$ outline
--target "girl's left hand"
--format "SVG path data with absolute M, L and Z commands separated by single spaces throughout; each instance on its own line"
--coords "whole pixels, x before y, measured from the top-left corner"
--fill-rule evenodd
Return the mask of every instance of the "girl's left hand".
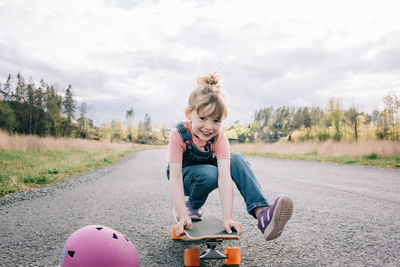
M 232 233 L 232 228 L 236 230 L 238 235 L 241 235 L 242 231 L 242 225 L 238 222 L 235 221 L 231 219 L 224 222 L 224 226 L 225 230 L 229 233 Z

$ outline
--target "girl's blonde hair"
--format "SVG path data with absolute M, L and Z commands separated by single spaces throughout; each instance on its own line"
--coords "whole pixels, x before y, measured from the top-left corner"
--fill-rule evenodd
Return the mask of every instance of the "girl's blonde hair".
M 198 115 L 200 111 L 206 107 L 211 106 L 207 110 L 207 114 L 204 114 L 204 116 L 209 116 L 213 118 L 217 118 L 222 121 L 226 118 L 228 114 L 226 105 L 224 101 L 224 95 L 222 90 L 219 84 L 220 77 L 215 73 L 205 75 L 198 78 L 197 82 L 198 86 L 189 96 L 188 105 L 186 112 L 196 111 Z

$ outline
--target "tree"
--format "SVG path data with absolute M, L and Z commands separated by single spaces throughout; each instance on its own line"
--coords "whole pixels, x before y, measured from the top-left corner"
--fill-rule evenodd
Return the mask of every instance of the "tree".
M 350 126 L 353 128 L 354 132 L 354 136 L 356 143 L 358 140 L 358 131 L 360 120 L 359 121 L 359 116 L 363 114 L 355 107 L 351 107 L 347 112 L 346 110 L 345 115 L 348 121 Z
M 280 138 L 289 134 L 290 132 L 290 124 L 292 111 L 291 107 L 283 106 L 274 110 L 269 118 L 267 125 L 262 128 L 261 139 L 268 142 L 277 142 Z
M 392 92 L 383 98 L 384 105 L 384 109 L 382 113 L 384 121 L 388 128 L 388 130 L 392 140 L 399 140 L 399 129 L 398 129 L 400 122 L 400 101 L 397 95 L 393 92 Z
M 308 108 L 309 107 L 299 107 L 301 108 L 296 108 L 296 109 L 293 114 L 291 120 L 290 130 L 292 131 L 296 129 L 300 129 L 303 125 L 306 128 L 311 128 L 311 119 L 310 112 Z
M 9 74 L 5 84 L 4 85 L 2 90 L 1 91 L 2 96 L 4 101 L 11 101 L 12 99 L 13 92 L 12 91 L 12 76 L 13 75 Z
M 110 126 L 111 130 L 111 142 L 118 140 L 122 140 L 123 132 L 123 123 L 114 121 L 112 121 Z
M 39 87 L 34 92 L 34 105 L 39 108 L 44 108 L 44 98 L 45 96 L 42 88 L 41 86 Z
M 387 136 L 388 128 L 386 124 L 385 126 L 384 114 L 378 110 L 374 110 L 372 113 L 371 120 L 374 124 L 376 128 L 375 133 L 378 139 L 382 140 Z
M 55 89 L 53 85 L 46 85 L 46 91 L 45 95 L 46 101 L 46 112 L 48 112 L 53 117 L 59 117 L 61 112 L 60 98 L 59 97 L 55 90 Z
M 17 78 L 17 85 L 15 90 L 14 99 L 16 101 L 22 103 L 22 102 L 26 102 L 27 89 L 26 86 L 25 81 L 21 73 L 18 73 Z
M 144 130 L 144 131 L 148 133 L 152 131 L 152 121 L 150 115 L 146 113 L 144 119 L 144 124 L 143 122 Z
M 251 131 L 250 125 L 240 124 L 238 123 L 233 125 L 228 128 L 227 133 L 228 138 L 236 139 L 238 143 L 239 142 L 242 143 L 247 142 L 254 141 L 254 136 L 256 133 L 256 129 L 253 130 L 255 131 Z
M 73 98 L 72 90 L 72 86 L 70 84 L 66 90 L 66 91 L 63 103 L 64 111 L 67 117 L 67 120 L 70 124 L 72 119 L 75 119 L 75 114 L 76 106 L 75 102 Z
M 152 124 L 150 115 L 146 113 L 143 122 L 141 120 L 139 123 L 139 129 L 137 141 L 139 143 L 145 144 L 146 143 L 153 143 L 155 138 L 153 137 L 152 132 Z
M 50 134 L 53 136 L 60 136 L 62 131 L 58 129 L 61 124 L 61 115 L 62 97 L 61 97 L 57 94 L 53 85 L 47 85 L 46 92 L 46 112 L 48 115 L 50 126 Z
M 79 125 L 80 129 L 80 136 L 83 138 L 87 138 L 89 125 L 89 121 L 86 117 L 87 110 L 87 106 L 86 102 L 82 102 L 79 109 L 80 113 L 80 115 L 77 121 Z
M 35 85 L 31 79 L 27 87 L 27 89 L 26 93 L 27 99 L 26 99 L 28 104 L 32 106 L 36 105 L 35 104 Z
M 134 114 L 134 111 L 132 107 L 131 109 L 127 110 L 126 113 L 127 132 L 127 139 L 131 142 L 133 141 L 132 126 Z
M 312 107 L 310 111 L 310 122 L 311 126 L 316 126 L 321 127 L 319 126 L 324 126 L 326 121 L 324 112 L 321 108 L 317 107 Z
M 342 132 L 341 125 L 343 121 L 344 118 L 340 100 L 337 98 L 331 97 L 328 101 L 327 107 L 326 108 L 328 120 L 334 128 L 334 134 L 333 139 L 336 141 L 340 141 L 342 136 Z
M 14 133 L 16 128 L 16 119 L 14 111 L 10 106 L 10 103 L 7 101 L 0 101 L 0 128 L 5 130 L 10 133 Z
M 34 106 L 35 104 L 35 86 L 31 78 L 30 81 L 27 87 L 26 94 L 26 100 L 28 105 L 29 121 L 29 134 L 33 134 L 33 131 L 37 117 L 36 115 L 37 111 Z

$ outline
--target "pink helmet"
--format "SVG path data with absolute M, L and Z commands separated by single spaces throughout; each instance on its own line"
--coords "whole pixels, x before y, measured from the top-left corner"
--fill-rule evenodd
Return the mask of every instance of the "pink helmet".
M 104 226 L 90 225 L 82 228 L 74 232 L 67 240 L 64 247 L 61 262 L 59 267 L 94 266 L 128 266 L 135 267 L 139 266 L 139 259 L 137 251 L 134 245 L 123 235 L 119 232 Z

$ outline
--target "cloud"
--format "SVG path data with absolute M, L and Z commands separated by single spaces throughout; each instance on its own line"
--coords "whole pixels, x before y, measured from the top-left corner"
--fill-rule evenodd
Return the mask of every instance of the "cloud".
M 61 91 L 71 84 L 76 98 L 87 103 L 91 114 L 101 122 L 123 120 L 127 109 L 133 108 L 139 121 L 148 112 L 154 121 L 175 121 L 184 118 L 187 97 L 196 84 L 196 77 L 209 72 L 220 71 L 223 77 L 222 84 L 228 95 L 229 123 L 237 120 L 250 121 L 255 110 L 266 106 L 295 105 L 324 106 L 330 96 L 340 97 L 347 105 L 357 104 L 369 108 L 376 108 L 383 94 L 390 90 L 400 93 L 398 77 L 400 73 L 400 26 L 395 1 L 387 1 L 383 4 L 373 1 L 345 1 L 323 2 L 315 0 L 295 1 L 291 0 L 273 1 L 256 0 L 245 4 L 241 1 L 194 1 L 163 0 L 145 1 L 111 0 L 57 0 L 28 1 L 24 0 L 5 0 L 0 3 L 0 71 L 0 79 L 5 80 L 9 73 L 16 75 L 19 71 L 26 77 L 32 77 L 38 82 L 42 77 L 49 83 L 58 84 Z

